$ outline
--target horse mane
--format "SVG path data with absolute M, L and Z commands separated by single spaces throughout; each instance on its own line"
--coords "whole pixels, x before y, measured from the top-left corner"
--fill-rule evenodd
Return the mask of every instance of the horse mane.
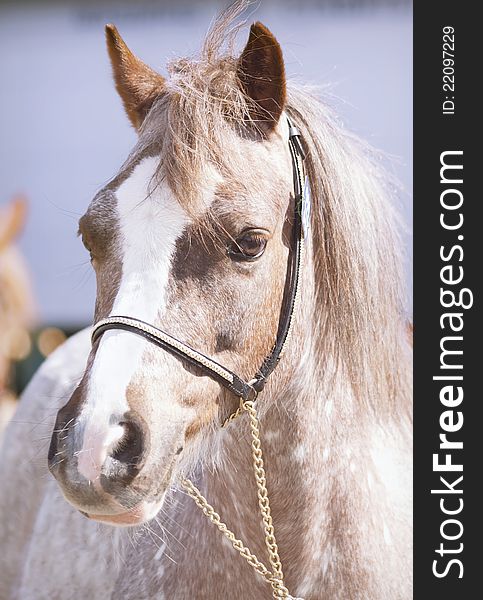
M 316 291 L 315 298 L 314 331 L 316 360 L 319 373 L 334 371 L 348 382 L 362 409 L 380 415 L 397 409 L 409 415 L 410 397 L 410 354 L 406 331 L 407 321 L 403 260 L 399 235 L 399 220 L 393 201 L 395 187 L 384 173 L 379 155 L 354 136 L 341 128 L 329 107 L 313 93 L 313 89 L 289 82 L 285 109 L 300 130 L 307 153 L 306 166 L 312 193 L 312 250 Z M 228 9 L 213 23 L 198 57 L 175 59 L 169 66 L 170 78 L 166 81 L 167 93 L 160 97 L 143 126 L 146 139 L 163 139 L 163 162 L 159 169 L 175 192 L 189 206 L 199 195 L 199 182 L 207 164 L 215 164 L 220 171 L 241 186 L 248 179 L 244 161 L 233 160 L 234 139 L 251 119 L 250 105 L 240 88 L 237 76 L 236 34 L 244 24 L 236 22 L 247 3 L 241 2 Z M 152 124 L 159 121 L 160 111 L 163 115 L 163 135 Z
M 381 165 L 381 156 L 362 141 L 339 126 L 330 109 L 305 87 L 289 87 L 287 112 L 297 124 L 308 152 L 306 163 L 313 198 L 312 245 L 316 287 L 315 340 L 320 369 L 326 368 L 328 355 L 348 379 L 362 408 L 372 410 L 379 414 L 399 408 L 408 415 L 410 411 L 410 347 L 407 334 L 407 310 L 404 277 L 404 256 L 399 231 L 402 224 L 395 206 L 395 186 Z

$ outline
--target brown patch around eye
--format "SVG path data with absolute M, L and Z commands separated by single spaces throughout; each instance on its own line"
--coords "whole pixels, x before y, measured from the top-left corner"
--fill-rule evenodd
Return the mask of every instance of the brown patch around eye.
M 91 254 L 92 254 L 92 249 L 88 241 L 83 236 L 82 238 L 82 242 L 86 250 Z
M 87 221 L 87 217 L 84 215 L 79 222 L 78 235 L 81 239 L 81 241 L 86 250 L 91 254 L 91 260 L 92 258 L 92 243 L 89 237 L 88 229 L 86 221 Z
M 91 243 L 90 242 L 87 237 L 83 234 L 81 234 L 81 239 L 84 246 L 84 247 L 89 254 L 89 258 L 92 265 L 95 266 L 96 261 L 96 257 L 92 249 Z

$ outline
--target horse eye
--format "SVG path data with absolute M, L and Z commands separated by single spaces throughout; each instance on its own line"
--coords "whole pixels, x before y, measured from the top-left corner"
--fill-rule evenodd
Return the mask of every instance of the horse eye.
M 253 261 L 261 257 L 265 250 L 267 242 L 267 239 L 258 232 L 249 231 L 243 234 L 230 244 L 228 248 L 228 253 L 231 258 L 237 261 Z

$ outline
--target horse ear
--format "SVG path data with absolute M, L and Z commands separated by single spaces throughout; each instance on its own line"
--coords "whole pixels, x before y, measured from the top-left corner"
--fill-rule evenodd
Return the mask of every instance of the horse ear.
M 153 103 L 163 91 L 165 82 L 163 77 L 154 71 L 133 54 L 127 46 L 114 25 L 109 24 L 105 27 L 108 52 L 110 57 L 116 88 L 123 102 L 128 117 L 135 128 L 139 129 Z
M 261 127 L 267 133 L 274 129 L 283 111 L 286 99 L 286 86 L 284 62 L 281 47 L 273 34 L 261 22 L 256 22 L 251 27 L 248 41 L 239 59 L 237 71 L 238 77 L 244 92 L 253 102 L 254 109 L 251 116 Z

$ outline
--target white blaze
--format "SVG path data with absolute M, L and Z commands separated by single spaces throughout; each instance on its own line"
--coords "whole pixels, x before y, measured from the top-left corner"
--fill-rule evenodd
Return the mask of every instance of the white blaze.
M 116 192 L 119 220 L 122 261 L 122 276 L 111 314 L 138 318 L 152 324 L 166 307 L 166 290 L 175 244 L 188 223 L 188 217 L 165 182 L 153 189 L 152 178 L 159 162 L 159 156 L 143 159 L 135 168 L 130 177 L 123 182 Z M 83 446 L 78 456 L 78 466 L 80 473 L 90 480 L 96 479 L 109 450 L 123 434 L 123 428 L 109 423 L 110 415 L 121 415 L 129 409 L 126 397 L 126 390 L 133 376 L 139 369 L 146 343 L 141 337 L 118 330 L 105 332 L 100 341 L 88 382 L 86 402 L 79 419 L 84 426 Z

